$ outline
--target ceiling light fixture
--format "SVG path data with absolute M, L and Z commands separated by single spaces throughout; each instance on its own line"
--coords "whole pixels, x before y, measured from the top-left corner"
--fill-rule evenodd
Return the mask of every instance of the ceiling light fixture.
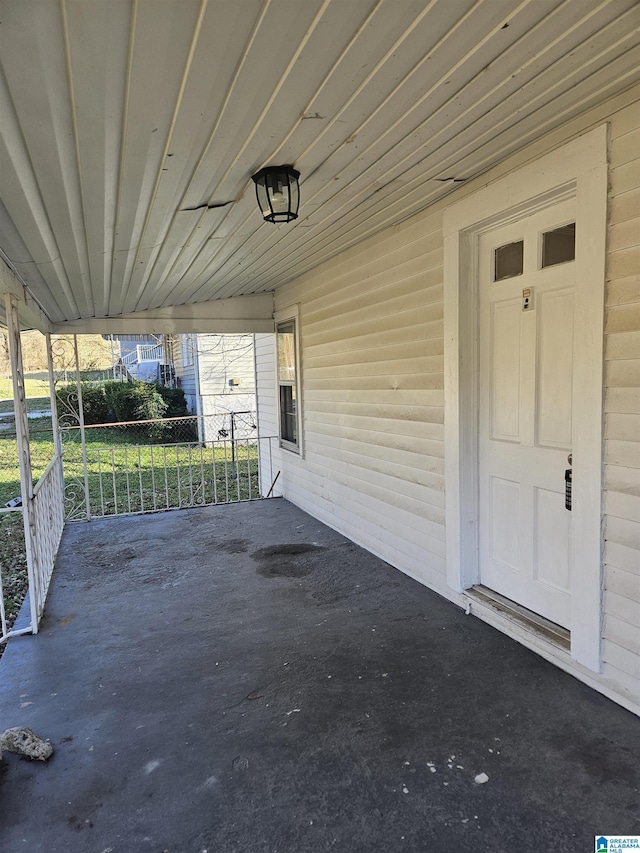
M 258 204 L 264 219 L 275 224 L 289 222 L 297 218 L 299 206 L 299 188 L 298 179 L 301 174 L 290 165 L 265 167 L 251 177 L 256 185 L 256 193 Z

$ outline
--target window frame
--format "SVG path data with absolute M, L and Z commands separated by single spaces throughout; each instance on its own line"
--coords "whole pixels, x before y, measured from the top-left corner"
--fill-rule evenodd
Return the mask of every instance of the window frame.
M 274 313 L 275 329 L 275 362 L 276 396 L 278 423 L 278 438 L 280 447 L 303 457 L 301 374 L 299 305 L 295 305 Z M 293 325 L 294 341 L 294 371 L 295 375 L 293 381 L 284 381 L 280 379 L 278 344 L 279 328 L 287 325 Z M 283 437 L 283 430 L 281 396 L 281 387 L 292 387 L 295 393 L 296 409 L 295 413 L 297 442 L 293 442 Z
M 195 343 L 193 335 L 188 333 L 181 336 L 181 360 L 182 368 L 193 367 L 195 366 Z

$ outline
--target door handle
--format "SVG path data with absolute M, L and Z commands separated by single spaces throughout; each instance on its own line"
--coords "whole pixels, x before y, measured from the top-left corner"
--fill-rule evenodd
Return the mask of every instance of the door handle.
M 565 507 L 568 511 L 572 511 L 572 469 L 570 468 L 565 470 Z

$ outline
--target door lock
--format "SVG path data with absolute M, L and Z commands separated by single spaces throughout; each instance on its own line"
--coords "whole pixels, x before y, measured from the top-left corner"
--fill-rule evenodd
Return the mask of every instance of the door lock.
M 568 511 L 572 511 L 572 469 L 570 468 L 565 470 L 565 507 Z

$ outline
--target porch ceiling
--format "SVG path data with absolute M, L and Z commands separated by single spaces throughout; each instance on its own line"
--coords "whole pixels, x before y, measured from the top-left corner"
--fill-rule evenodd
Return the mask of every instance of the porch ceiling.
M 405 219 L 534 139 L 640 79 L 637 57 L 640 8 L 635 0 L 269 0 L 3 0 L 0 89 L 0 248 L 54 324 L 132 314 L 270 291 L 382 228 Z M 293 163 L 301 173 L 301 214 L 295 224 L 274 226 L 261 221 L 250 176 L 266 164 Z

